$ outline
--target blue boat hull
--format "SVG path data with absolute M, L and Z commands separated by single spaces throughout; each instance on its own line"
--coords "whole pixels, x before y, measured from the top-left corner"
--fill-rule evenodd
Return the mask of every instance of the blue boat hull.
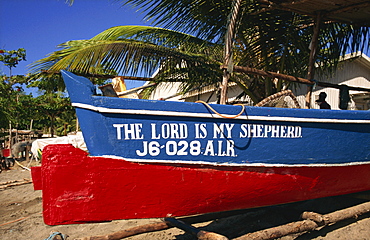
M 202 103 L 194 103 L 115 98 L 97 96 L 93 96 L 94 87 L 89 80 L 64 71 L 63 76 L 72 102 L 77 114 L 89 153 L 93 156 L 107 156 L 137 162 L 154 162 L 246 166 L 321 166 L 334 166 L 358 164 L 368 164 L 370 160 L 370 111 L 360 111 L 272 108 L 232 106 L 228 105 L 214 105 L 208 106 Z M 214 113 L 211 108 L 212 108 L 223 116 Z M 241 116 L 233 117 L 242 111 Z

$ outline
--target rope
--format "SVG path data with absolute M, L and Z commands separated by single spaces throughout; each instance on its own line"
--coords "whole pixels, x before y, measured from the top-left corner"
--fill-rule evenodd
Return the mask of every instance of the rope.
M 16 222 L 20 221 L 29 217 L 23 217 L 12 221 L 0 224 L 0 226 L 2 226 Z
M 31 169 L 27 167 L 26 167 L 21 164 L 16 160 L 15 159 L 15 163 L 19 166 L 29 171 L 31 171 Z
M 53 233 L 47 238 L 44 240 L 54 240 L 55 237 L 59 235 L 59 237 L 60 235 L 62 240 L 66 240 L 68 236 L 63 234 L 59 232 L 55 232 Z
M 236 118 L 242 115 L 245 110 L 245 106 L 242 104 L 236 104 L 234 105 L 238 105 L 242 106 L 242 109 L 239 114 L 238 114 L 234 116 L 226 116 L 219 113 L 214 109 L 207 103 L 203 101 L 199 100 L 195 102 L 197 103 L 201 103 L 208 107 L 210 110 L 219 116 L 224 117 L 222 118 L 232 119 Z
M 34 215 L 37 214 L 42 214 L 42 212 L 38 213 L 36 213 L 29 216 L 23 217 L 12 221 L 0 224 L 0 226 L 2 226 L 16 222 L 29 218 Z
M 292 99 L 297 108 L 300 108 L 300 106 L 296 98 L 292 92 L 291 90 L 285 90 L 280 92 L 279 92 L 272 95 L 264 99 L 255 105 L 257 107 L 261 107 L 269 102 L 282 96 L 290 96 Z

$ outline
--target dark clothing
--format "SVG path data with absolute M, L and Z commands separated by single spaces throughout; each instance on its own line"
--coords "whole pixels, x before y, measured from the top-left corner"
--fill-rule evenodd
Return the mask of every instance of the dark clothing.
M 320 107 L 320 109 L 331 109 L 331 106 L 325 101 L 321 102 L 318 102 L 318 103 Z
M 319 98 L 320 99 L 316 100 L 316 102 L 320 107 L 320 109 L 331 109 L 331 107 L 325 100 L 325 99 L 327 96 L 328 95 L 324 92 L 322 92 L 319 94 Z

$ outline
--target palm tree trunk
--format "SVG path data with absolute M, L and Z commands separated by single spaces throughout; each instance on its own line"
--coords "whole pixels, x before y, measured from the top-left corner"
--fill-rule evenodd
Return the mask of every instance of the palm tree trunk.
M 224 65 L 228 67 L 223 69 L 223 79 L 221 87 L 221 91 L 220 104 L 226 104 L 227 98 L 227 89 L 228 81 L 230 78 L 230 74 L 233 70 L 232 55 L 232 45 L 236 27 L 236 20 L 239 10 L 240 10 L 241 0 L 234 0 L 233 3 L 229 21 L 228 22 L 225 44 L 224 61 Z
M 54 137 L 54 118 L 55 117 L 51 116 L 50 129 L 51 138 L 52 137 Z
M 316 16 L 314 20 L 314 31 L 311 43 L 310 50 L 308 73 L 307 77 L 309 80 L 313 80 L 314 76 L 315 68 L 315 62 L 317 53 L 318 41 L 322 16 L 323 15 L 319 12 Z M 306 103 L 306 108 L 311 108 L 311 100 L 312 86 L 308 86 L 307 88 Z

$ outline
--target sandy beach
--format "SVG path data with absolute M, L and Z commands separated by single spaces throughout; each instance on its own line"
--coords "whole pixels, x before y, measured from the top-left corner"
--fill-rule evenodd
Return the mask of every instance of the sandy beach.
M 150 223 L 161 222 L 161 219 L 145 219 L 121 220 L 103 223 L 70 225 L 50 226 L 44 224 L 42 214 L 42 192 L 33 190 L 32 182 L 17 186 L 5 187 L 5 182 L 17 180 L 18 183 L 31 178 L 30 172 L 16 165 L 10 169 L 0 173 L 0 182 L 2 183 L 0 191 L 0 235 L 2 240 L 21 240 L 25 239 L 40 240 L 47 239 L 53 231 L 68 235 L 68 240 L 92 236 L 107 235 L 125 229 Z M 369 201 L 370 192 L 366 192 L 361 194 L 335 197 L 276 206 L 235 212 L 231 216 L 223 215 L 212 215 L 213 219 L 192 225 L 203 230 L 217 233 L 232 239 L 236 238 L 248 233 L 300 220 L 300 214 L 305 211 L 312 211 L 323 214 Z M 370 239 L 370 212 L 355 219 L 348 219 L 312 232 L 286 236 L 279 239 L 287 240 L 294 239 L 300 240 L 307 239 L 323 239 L 327 240 L 342 239 L 362 240 Z M 142 234 L 126 238 L 130 240 L 146 239 L 163 240 L 189 240 L 197 238 L 177 228 L 171 228 L 166 230 Z

